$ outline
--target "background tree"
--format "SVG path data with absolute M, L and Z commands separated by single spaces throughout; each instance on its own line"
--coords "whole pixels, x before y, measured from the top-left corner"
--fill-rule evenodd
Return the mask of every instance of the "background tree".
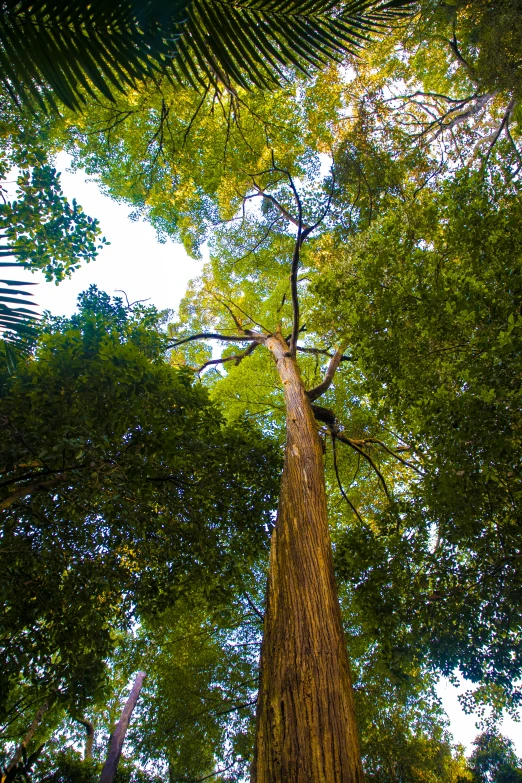
M 71 273 L 82 263 L 88 263 L 94 259 L 106 241 L 102 236 L 98 221 L 84 214 L 80 205 L 74 199 L 71 205 L 63 195 L 60 183 L 60 176 L 50 163 L 50 151 L 45 144 L 45 127 L 33 118 L 22 128 L 10 107 L 4 105 L 2 128 L 3 143 L 0 155 L 0 238 L 0 267 L 42 270 L 48 280 L 58 282 Z M 1 345 L 11 364 L 15 361 L 14 346 L 20 347 L 31 335 L 37 313 L 31 295 L 24 289 L 32 283 L 7 279 L 0 281 L 0 327 Z M 7 182 L 7 176 L 14 177 L 15 182 Z
M 522 779 L 522 766 L 513 749 L 513 743 L 495 730 L 489 730 L 479 735 L 473 743 L 475 747 L 470 757 L 470 764 L 473 775 L 473 780 L 479 783 L 485 783 L 490 781 L 496 783 L 516 783 Z
M 81 312 L 70 320 L 52 319 L 40 336 L 33 360 L 19 362 L 15 374 L 8 375 L 4 364 L 0 404 L 3 436 L 0 457 L 3 579 L 2 652 L 2 716 L 17 736 L 16 726 L 30 723 L 39 704 L 50 696 L 73 716 L 81 716 L 87 704 L 103 696 L 108 657 L 116 642 L 115 632 L 193 595 L 216 607 L 242 584 L 241 564 L 263 552 L 270 523 L 277 451 L 252 426 L 237 421 L 226 426 L 219 411 L 202 388 L 192 387 L 188 373 L 171 368 L 162 358 L 166 339 L 155 309 L 125 308 L 122 303 L 92 289 L 81 297 Z M 237 550 L 242 551 L 242 563 L 237 563 Z

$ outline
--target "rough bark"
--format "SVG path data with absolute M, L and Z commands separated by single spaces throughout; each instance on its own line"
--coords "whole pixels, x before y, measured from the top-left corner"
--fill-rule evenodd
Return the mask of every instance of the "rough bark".
M 144 672 L 139 672 L 136 678 L 130 694 L 126 703 L 123 709 L 121 717 L 111 737 L 107 758 L 100 777 L 100 783 L 113 783 L 117 770 L 126 733 L 132 712 L 138 700 L 146 673 Z
M 361 783 L 363 777 L 354 711 L 350 670 L 335 580 L 328 524 L 322 449 L 311 405 L 300 377 L 298 366 L 282 336 L 278 334 L 266 339 L 265 344 L 273 353 L 284 389 L 287 414 L 287 437 L 280 499 L 276 524 L 272 539 L 258 700 L 256 742 L 250 783 Z

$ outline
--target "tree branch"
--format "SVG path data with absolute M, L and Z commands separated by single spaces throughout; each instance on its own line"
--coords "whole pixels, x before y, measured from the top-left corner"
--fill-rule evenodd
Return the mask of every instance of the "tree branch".
M 364 443 L 374 443 L 380 446 L 388 453 L 409 468 L 413 470 L 420 475 L 424 475 L 424 471 L 421 470 L 411 463 L 404 459 L 395 451 L 391 449 L 385 444 L 381 441 L 375 438 L 364 439 Z M 404 447 L 400 447 L 403 451 L 407 449 Z
M 252 341 L 242 353 L 216 359 L 211 359 L 206 362 L 196 371 L 199 375 L 205 368 L 209 366 L 222 364 L 231 361 L 235 361 L 235 365 L 238 366 L 242 360 L 251 354 L 260 343 L 257 341 Z
M 249 335 L 223 335 L 223 334 L 204 332 L 206 333 L 200 333 L 183 338 L 167 345 L 167 350 L 192 341 L 207 339 L 214 339 L 219 341 L 244 342 L 248 341 L 250 339 Z
M 335 353 L 332 357 L 325 375 L 321 383 L 312 389 L 306 392 L 307 395 L 311 402 L 312 402 L 321 396 L 330 386 L 333 380 L 336 371 L 343 358 L 343 352 L 337 349 Z
M 303 346 L 296 345 L 297 352 L 309 353 L 315 355 L 323 355 L 332 358 L 335 354 L 331 352 L 327 349 L 321 349 L 313 347 Z M 354 361 L 353 357 L 343 354 L 341 357 L 340 362 L 347 361 Z
M 333 436 L 348 445 L 366 459 L 373 469 L 378 477 L 382 485 L 388 500 L 392 500 L 385 480 L 380 470 L 370 455 L 355 441 L 337 432 Z
M 343 487 L 339 474 L 337 462 L 336 443 L 336 436 L 332 432 L 333 462 L 334 470 L 339 488 L 342 496 L 350 507 L 361 523 L 363 523 L 363 520 L 358 510 L 350 500 L 346 494 Z
M 145 672 L 138 672 L 132 688 L 119 720 L 109 742 L 109 746 L 105 763 L 100 778 L 100 783 L 113 783 L 117 770 L 130 718 L 138 700 L 146 674 Z
M 53 704 L 56 696 L 53 694 L 46 699 L 40 707 L 37 712 L 25 736 L 21 742 L 7 766 L 4 773 L 1 777 L 3 781 L 17 766 L 33 737 L 39 727 L 43 717 L 45 714 Z
M 515 97 L 513 97 L 509 103 L 496 133 L 495 133 L 484 160 L 484 165 L 486 167 L 494 147 L 498 140 L 501 134 L 505 127 L 508 127 L 509 120 L 515 104 Z
M 273 204 L 279 211 L 284 218 L 297 227 L 299 227 L 299 220 L 293 217 L 288 211 L 275 197 L 268 193 L 256 183 L 254 179 L 252 179 L 253 185 L 258 194 Z
M 84 760 L 92 760 L 93 756 L 93 747 L 95 731 L 93 723 L 85 718 L 81 718 L 76 716 L 72 716 L 74 720 L 75 720 L 86 728 L 86 741 L 84 753 Z
M 476 75 L 474 69 L 468 61 L 464 58 L 459 49 L 457 40 L 456 36 L 455 25 L 454 23 L 453 38 L 452 40 L 445 39 L 443 38 L 450 48 L 458 62 L 464 67 L 468 74 L 468 75 L 473 82 L 476 82 Z
M 245 596 L 249 605 L 251 608 L 260 619 L 264 622 L 264 615 L 256 606 L 252 600 L 249 594 L 245 592 Z
M 299 323 L 300 319 L 299 302 L 297 284 L 297 279 L 300 259 L 301 237 L 302 233 L 300 225 L 297 234 L 292 261 L 290 278 L 293 319 L 292 331 L 289 344 L 289 350 L 291 355 L 295 357 L 296 353 L 296 349 L 299 332 Z
M 14 503 L 21 498 L 31 494 L 36 490 L 49 488 L 60 484 L 63 480 L 65 474 L 62 473 L 52 479 L 45 481 L 38 482 L 21 487 L 17 489 L 6 498 L 0 502 L 0 511 L 6 510 L 8 508 Z

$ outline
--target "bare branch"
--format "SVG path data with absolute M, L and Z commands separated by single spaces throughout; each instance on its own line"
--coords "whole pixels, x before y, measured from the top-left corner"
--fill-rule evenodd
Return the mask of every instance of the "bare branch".
M 237 317 L 229 305 L 219 297 L 218 297 L 216 293 L 207 289 L 207 292 L 220 304 L 227 310 L 235 324 L 236 328 L 240 331 L 245 331 L 243 326 L 241 322 Z
M 296 349 L 299 332 L 299 325 L 300 317 L 297 281 L 300 257 L 300 248 L 302 243 L 301 238 L 301 226 L 297 234 L 292 261 L 290 279 L 293 316 L 293 322 L 292 331 L 289 344 L 289 351 L 292 356 L 296 356 Z
M 358 510 L 350 500 L 346 494 L 343 487 L 339 474 L 337 462 L 336 443 L 336 436 L 332 432 L 333 458 L 333 462 L 334 470 L 339 488 L 342 496 L 350 507 L 361 523 L 363 523 L 363 520 Z
M 304 233 L 303 240 L 317 228 L 323 221 L 329 213 L 335 189 L 335 171 L 332 166 L 332 187 L 330 191 L 326 205 L 320 218 L 316 222 L 316 223 L 309 227 L 304 227 Z
M 303 346 L 296 345 L 297 352 L 309 353 L 315 355 L 323 355 L 332 358 L 335 354 L 327 349 L 321 349 L 313 347 Z M 340 362 L 347 361 L 354 361 L 354 358 L 351 356 L 343 354 L 340 359 Z
M 245 592 L 245 596 L 249 605 L 251 608 L 260 619 L 264 622 L 264 615 L 256 606 L 252 600 L 249 594 Z
M 376 444 L 380 446 L 388 453 L 399 461 L 407 467 L 413 470 L 420 475 L 424 475 L 424 471 L 421 470 L 411 463 L 401 457 L 397 452 L 399 449 L 403 451 L 410 450 L 405 447 L 398 447 L 398 449 L 394 451 L 381 441 L 375 438 L 369 438 L 364 440 L 364 443 L 371 443 Z
M 336 350 L 335 354 L 332 357 L 325 375 L 322 382 L 312 389 L 306 392 L 309 399 L 313 401 L 320 397 L 330 387 L 337 369 L 342 360 L 343 354 L 342 350 Z
M 245 329 L 241 322 L 233 313 L 230 308 L 226 303 L 227 302 L 234 307 L 251 322 L 268 333 L 270 333 L 269 329 L 263 325 L 255 321 L 250 314 L 245 311 L 235 302 L 229 298 L 217 295 L 211 291 L 208 291 L 216 300 L 225 307 L 231 315 L 238 329 L 251 336 L 254 333 L 249 329 Z
M 433 140 L 435 140 L 444 132 L 452 129 L 457 125 L 462 123 L 469 119 L 483 110 L 489 101 L 494 97 L 495 93 L 488 93 L 476 98 L 474 103 L 465 110 L 455 114 L 459 109 L 452 108 L 441 117 L 437 118 L 424 133 L 427 133 L 435 125 L 439 125 L 439 129 L 433 134 Z
M 216 333 L 204 332 L 205 333 L 200 333 L 183 338 L 167 345 L 167 350 L 192 341 L 207 339 L 213 339 L 226 342 L 245 342 L 252 338 L 247 335 L 225 335 Z
M 260 343 L 257 341 L 252 341 L 242 353 L 216 359 L 207 360 L 200 368 L 196 370 L 197 374 L 200 374 L 203 370 L 209 366 L 223 364 L 230 361 L 235 361 L 235 365 L 238 366 L 242 360 L 251 354 Z
M 280 202 L 275 199 L 275 197 L 268 193 L 256 183 L 254 179 L 252 179 L 253 185 L 257 192 L 257 194 L 261 196 L 265 199 L 273 204 L 279 211 L 284 218 L 297 227 L 299 226 L 299 221 L 291 215 L 288 211 Z
M 464 58 L 459 49 L 455 30 L 455 24 L 454 22 L 453 40 L 444 39 L 449 46 L 452 52 L 459 63 L 464 67 L 467 72 L 470 78 L 474 83 L 476 80 L 476 75 L 474 70 L 470 63 Z
M 358 452 L 371 466 L 377 475 L 382 485 L 388 499 L 392 500 L 385 480 L 380 470 L 370 455 L 355 441 L 345 436 L 338 432 L 336 432 L 334 436 L 341 441 L 345 443 Z
M 303 226 L 302 203 L 298 192 L 291 174 L 288 170 L 278 167 L 275 161 L 275 155 L 273 150 L 271 150 L 272 162 L 272 167 L 274 171 L 284 174 L 288 181 L 294 196 L 298 211 L 298 216 L 297 221 L 292 220 L 293 224 L 297 226 L 297 232 L 292 261 L 290 278 L 293 313 L 293 326 L 289 344 L 289 351 L 291 355 L 295 357 L 297 341 L 299 333 L 299 303 L 297 286 L 300 255 L 300 249 L 305 239 L 313 228 L 310 226 Z
M 496 133 L 488 149 L 488 151 L 485 157 L 483 165 L 486 166 L 489 160 L 491 154 L 495 145 L 499 138 L 503 130 L 508 126 L 509 120 L 515 104 L 515 97 L 513 97 L 509 103 L 508 106 Z

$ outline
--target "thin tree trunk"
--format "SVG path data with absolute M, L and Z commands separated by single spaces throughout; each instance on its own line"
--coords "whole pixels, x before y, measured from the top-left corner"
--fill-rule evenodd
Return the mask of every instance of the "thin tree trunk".
M 24 752 L 33 738 L 41 722 L 44 715 L 48 710 L 55 699 L 50 697 L 44 701 L 38 710 L 24 738 L 18 747 L 0 779 L 3 782 L 7 776 L 17 765 L 22 758 Z
M 354 711 L 350 670 L 335 581 L 328 524 L 322 449 L 313 412 L 296 364 L 281 334 L 266 338 L 265 344 L 273 353 L 283 385 L 287 412 L 287 434 L 284 467 L 276 526 L 272 537 L 258 699 L 256 741 L 251 783 L 361 783 L 363 776 Z
M 139 672 L 136 678 L 130 694 L 126 703 L 123 709 L 121 717 L 111 737 L 107 758 L 100 779 L 100 783 L 113 783 L 116 773 L 121 754 L 124 741 L 132 712 L 138 700 L 146 673 L 144 672 Z
M 93 752 L 94 736 L 95 732 L 93 723 L 85 719 L 81 718 L 76 718 L 77 722 L 84 726 L 86 730 L 86 741 L 84 753 L 84 760 L 92 760 L 93 756 Z

